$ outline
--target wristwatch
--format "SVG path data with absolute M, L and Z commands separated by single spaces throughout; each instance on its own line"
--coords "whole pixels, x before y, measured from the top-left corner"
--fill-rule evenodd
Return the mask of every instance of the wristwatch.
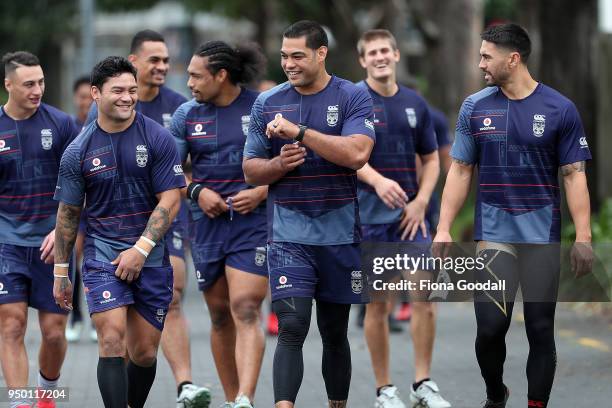
M 295 142 L 300 142 L 303 140 L 305 133 L 308 128 L 308 127 L 302 124 L 298 124 L 299 129 L 299 133 L 298 134 L 294 139 Z

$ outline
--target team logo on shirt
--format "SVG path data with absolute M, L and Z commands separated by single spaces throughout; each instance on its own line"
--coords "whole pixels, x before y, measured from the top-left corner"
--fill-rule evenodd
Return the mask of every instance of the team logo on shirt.
M 534 136 L 539 137 L 540 137 L 544 134 L 545 126 L 545 115 L 539 114 L 535 114 L 533 118 L 533 132 Z
M 164 128 L 168 129 L 171 126 L 172 116 L 170 113 L 163 113 L 162 116 L 162 120 Z
M 417 117 L 414 108 L 406 108 L 405 110 L 405 114 L 406 113 L 409 125 L 411 128 L 415 128 L 417 124 Z
M 41 132 L 41 144 L 43 149 L 46 150 L 50 150 L 52 146 L 53 139 L 52 134 L 52 129 L 42 129 Z
M 148 158 L 148 154 L 146 145 L 137 145 L 136 148 L 136 161 L 138 166 L 141 167 L 145 167 L 147 164 Z
M 362 271 L 352 271 L 351 274 L 351 288 L 354 294 L 361 294 L 363 289 L 362 275 Z
M 8 294 L 8 291 L 4 290 L 4 285 L 1 281 L 0 284 L 0 295 Z
M 331 127 L 335 126 L 338 122 L 339 118 L 339 109 L 338 105 L 331 105 L 333 106 L 328 106 L 326 120 L 327 118 L 327 124 Z
M 364 122 L 365 127 L 373 131 L 374 131 L 374 124 L 371 120 L 367 119 L 365 119 Z
M 241 117 L 241 118 L 242 131 L 245 137 L 246 135 L 247 137 L 249 128 L 250 120 L 250 115 L 245 115 Z
M 266 260 L 266 248 L 264 247 L 257 247 L 255 253 L 255 264 L 258 266 L 263 266 Z

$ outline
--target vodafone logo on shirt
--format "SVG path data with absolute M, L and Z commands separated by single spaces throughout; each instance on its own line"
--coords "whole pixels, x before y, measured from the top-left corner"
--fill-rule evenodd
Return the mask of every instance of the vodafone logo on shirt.
M 0 139 L 0 152 L 4 152 L 5 151 L 10 150 L 10 146 L 6 146 L 6 141 L 4 139 Z
M 496 128 L 495 126 L 491 126 L 492 122 L 492 119 L 488 117 L 487 117 L 482 121 L 483 127 L 478 128 L 481 131 L 496 130 Z

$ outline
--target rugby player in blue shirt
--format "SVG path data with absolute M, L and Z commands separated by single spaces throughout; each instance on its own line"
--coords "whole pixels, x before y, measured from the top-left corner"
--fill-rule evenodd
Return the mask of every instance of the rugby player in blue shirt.
M 430 244 L 431 238 L 426 220 L 426 211 L 439 174 L 439 163 L 436 137 L 427 102 L 414 91 L 396 82 L 396 66 L 400 58 L 395 38 L 389 31 L 380 29 L 364 32 L 357 45 L 360 64 L 367 72 L 367 79 L 357 84 L 368 90 L 374 101 L 374 127 L 376 131 L 376 144 L 367 164 L 357 172 L 360 181 L 358 185 L 360 212 L 364 241 L 379 242 L 407 242 L 401 248 L 411 256 L 420 257 Z M 414 290 L 411 294 L 413 313 L 411 324 L 411 333 L 414 345 L 415 378 L 409 394 L 412 405 L 433 408 L 446 408 L 451 406 L 440 394 L 438 386 L 430 377 L 431 364 L 435 334 L 435 304 L 425 301 L 427 294 Z M 388 293 L 375 293 L 371 303 L 367 305 L 364 328 L 376 380 L 377 394 L 375 408 L 404 408 L 396 387 L 391 382 L 389 370 L 389 334 L 388 319 L 392 306 Z M 421 270 L 408 272 L 406 279 L 431 279 L 431 272 Z M 416 164 L 417 156 L 421 163 L 421 178 L 417 179 Z M 388 275 L 384 278 L 388 281 L 400 277 Z M 372 274 L 372 280 L 381 278 Z
M 28 312 L 28 305 L 38 310 L 42 339 L 39 355 L 39 386 L 46 388 L 56 387 L 67 346 L 64 334 L 67 316 L 54 302 L 52 293 L 53 283 L 52 272 L 56 203 L 51 199 L 63 151 L 78 133 L 70 116 L 42 102 L 45 86 L 44 74 L 37 57 L 28 52 L 20 51 L 4 55 L 2 62 L 5 72 L 4 84 L 8 92 L 8 101 L 0 110 L 0 340 L 0 356 L 6 387 L 22 388 L 28 385 L 28 359 L 24 342 Z M 30 406 L 27 400 L 12 400 L 9 406 Z M 38 406 L 48 408 L 56 406 L 52 401 L 38 401 Z
M 351 303 L 365 302 L 364 277 L 361 272 L 359 243 L 361 236 L 356 186 L 356 171 L 367 162 L 375 140 L 372 118 L 372 101 L 366 90 L 338 77 L 328 74 L 325 67 L 328 45 L 327 34 L 317 22 L 301 21 L 284 30 L 281 51 L 281 65 L 289 81 L 260 94 L 253 106 L 243 165 L 246 181 L 254 185 L 269 185 L 268 206 L 268 264 L 273 308 L 279 319 L 279 338 L 274 358 L 273 379 L 276 407 L 293 407 L 303 376 L 302 346 L 309 329 L 313 298 L 317 306 L 317 321 L 323 344 L 322 370 L 330 407 L 345 407 L 350 386 L 351 364 L 347 328 Z
M 180 189 L 186 185 L 175 143 L 169 131 L 134 109 L 137 99 L 136 70 L 129 61 L 121 57 L 108 57 L 96 65 L 92 72 L 92 95 L 98 106 L 98 119 L 86 126 L 80 134 L 68 147 L 62 157 L 55 197 L 60 202 L 57 214 L 54 297 L 62 308 L 69 309 L 71 301 L 71 284 L 64 268 L 76 239 L 81 209 L 85 201 L 87 224 L 84 252 L 83 277 L 88 306 L 98 333 L 99 355 L 97 377 L 105 407 L 124 408 L 128 405 L 133 408 L 143 407 L 155 377 L 157 352 L 165 319 L 172 297 L 173 276 L 164 237 L 180 206 Z M 126 349 L 128 357 L 127 368 L 125 362 Z
M 188 68 L 189 77 L 188 84 L 195 99 L 180 106 L 174 114 L 171 129 L 177 143 L 183 162 L 191 155 L 193 181 L 187 190 L 193 220 L 191 231 L 191 249 L 199 288 L 203 293 L 211 318 L 211 348 L 225 395 L 226 407 L 251 408 L 265 347 L 260 314 L 261 304 L 266 295 L 268 285 L 265 247 L 267 234 L 265 203 L 268 186 L 252 187 L 245 183 L 242 167 L 243 148 L 248 131 L 251 109 L 258 94 L 239 85 L 251 82 L 263 69 L 266 58 L 253 46 L 232 47 L 221 41 L 210 41 L 200 46 L 194 54 Z
M 578 277 L 591 271 L 592 261 L 589 194 L 585 172 L 585 163 L 591 156 L 578 111 L 570 100 L 555 90 L 532 79 L 526 64 L 532 47 L 527 32 L 521 27 L 511 23 L 491 27 L 481 34 L 480 63 L 488 87 L 466 98 L 461 108 L 457 122 L 455 140 L 451 150 L 452 163 L 443 192 L 440 219 L 435 239 L 438 256 L 451 241 L 450 229 L 469 192 L 474 167 L 478 168 L 478 187 L 475 214 L 475 239 L 477 243 L 477 254 L 487 260 L 485 270 L 476 270 L 476 279 L 481 282 L 502 280 L 506 281 L 506 291 L 475 292 L 475 311 L 477 323 L 476 355 L 486 387 L 487 397 L 484 408 L 504 408 L 510 392 L 503 382 L 503 367 L 506 354 L 505 336 L 510 324 L 514 298 L 519 285 L 523 294 L 525 327 L 530 348 L 527 364 L 528 407 L 546 407 L 551 392 L 556 364 L 554 321 L 560 270 L 559 244 L 561 227 L 559 169 L 562 173 L 568 207 L 576 228 L 576 240 L 571 253 L 571 268 Z

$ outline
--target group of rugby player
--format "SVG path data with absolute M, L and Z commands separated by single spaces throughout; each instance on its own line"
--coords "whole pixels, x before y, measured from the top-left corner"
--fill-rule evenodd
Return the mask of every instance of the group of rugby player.
M 161 35 L 148 29 L 135 35 L 128 58 L 106 57 L 93 68 L 89 83 L 81 83 L 95 101 L 87 117 L 73 118 L 41 102 L 45 86 L 42 68 L 36 56 L 22 51 L 4 55 L 5 84 L 9 97 L 0 114 L 0 354 L 6 386 L 19 389 L 28 385 L 28 361 L 24 342 L 28 305 L 38 309 L 41 334 L 38 386 L 44 389 L 56 388 L 67 347 L 65 333 L 67 314 L 73 307 L 72 268 L 78 265 L 99 348 L 97 379 L 105 407 L 143 407 L 155 377 L 159 343 L 177 380 L 177 407 L 209 407 L 211 391 L 192 383 L 188 330 L 181 304 L 186 279 L 182 237 L 188 236 L 198 285 L 204 297 L 212 322 L 210 344 L 227 408 L 252 408 L 264 351 L 260 310 L 269 288 L 280 328 L 273 366 L 274 399 L 278 408 L 293 407 L 304 375 L 302 348 L 310 325 L 313 299 L 323 346 L 322 372 L 330 407 L 346 407 L 351 380 L 351 358 L 347 330 L 351 304 L 368 302 L 368 279 L 360 260 L 360 241 L 432 243 L 433 226 L 425 218 L 440 171 L 438 148 L 447 136 L 435 134 L 430 106 L 416 92 L 396 83 L 396 65 L 401 58 L 394 36 L 386 30 L 367 30 L 358 42 L 359 61 L 368 78 L 356 84 L 327 73 L 325 62 L 328 51 L 328 37 L 318 22 L 300 21 L 284 30 L 280 56 L 288 81 L 260 94 L 245 87 L 262 72 L 264 59 L 256 46 L 233 47 L 222 41 L 209 41 L 196 49 L 188 66 L 190 101 L 163 85 L 168 69 L 168 50 Z M 575 105 L 554 90 L 533 80 L 525 66 L 531 47 L 526 31 L 514 24 L 504 24 L 483 31 L 480 64 L 488 87 L 466 99 L 460 111 L 435 240 L 439 252 L 452 241 L 449 230 L 469 191 L 474 165 L 480 169 L 475 232 L 479 254 L 492 259 L 489 268 L 515 282 L 504 295 L 509 307 L 501 310 L 486 292 L 475 305 L 478 329 L 475 349 L 488 394 L 483 408 L 505 407 L 510 394 L 502 379 L 507 331 L 517 286 L 526 287 L 527 275 L 546 270 L 544 292 L 555 298 L 559 264 L 546 252 L 550 265 L 543 265 L 542 253 L 524 244 L 558 243 L 560 224 L 558 170 L 560 166 L 580 248 L 572 252 L 572 265 L 578 276 L 590 270 L 590 211 L 584 164 L 591 156 Z M 554 301 L 525 303 L 525 320 L 530 347 L 527 369 L 529 407 L 546 407 L 555 371 Z M 426 293 L 411 293 L 415 376 L 409 392 L 410 407 L 450 408 L 430 374 L 437 312 Z M 406 408 L 389 376 L 388 299 L 374 296 L 366 308 L 365 331 L 376 380 L 375 408 Z M 53 399 L 15 398 L 10 407 L 55 407 Z M 80 231 L 85 240 L 73 252 Z M 417 277 L 429 277 L 434 271 L 418 271 Z M 190 162 L 191 174 L 182 170 Z

